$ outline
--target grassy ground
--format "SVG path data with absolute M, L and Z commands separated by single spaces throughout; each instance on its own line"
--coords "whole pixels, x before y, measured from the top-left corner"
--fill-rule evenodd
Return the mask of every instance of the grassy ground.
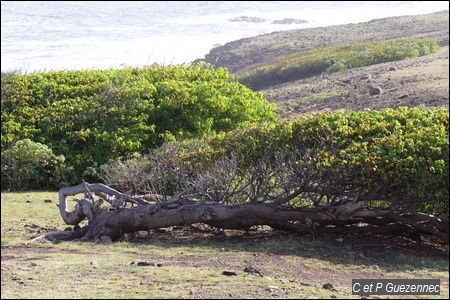
M 31 243 L 31 239 L 46 233 L 66 228 L 56 205 L 58 197 L 56 192 L 35 192 L 31 193 L 1 193 L 1 298 L 43 298 L 47 299 L 76 298 L 248 298 L 360 298 L 351 294 L 351 280 L 365 278 L 439 278 L 441 282 L 441 294 L 438 298 L 448 298 L 448 245 L 436 243 L 431 244 L 425 239 L 421 242 L 408 241 L 392 237 L 378 238 L 373 237 L 331 236 L 316 237 L 314 243 L 311 235 L 288 234 L 263 228 L 247 231 L 218 231 L 200 224 L 190 227 L 169 228 L 157 231 L 139 232 L 133 236 L 125 236 L 123 241 L 112 244 L 77 242 L 62 242 L 54 243 L 43 240 Z M 437 297 L 415 296 L 409 298 L 433 298 Z M 224 275 L 224 272 L 231 272 L 231 276 Z M 396 295 L 388 298 L 403 298 Z

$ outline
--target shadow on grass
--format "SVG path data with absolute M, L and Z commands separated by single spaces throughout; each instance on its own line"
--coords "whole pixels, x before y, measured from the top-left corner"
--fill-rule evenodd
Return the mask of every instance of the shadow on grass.
M 175 227 L 170 229 L 160 230 L 151 230 L 147 232 L 138 232 L 133 235 L 126 235 L 122 241 L 135 244 L 152 245 L 162 249 L 190 248 L 194 249 L 200 247 L 214 251 L 226 251 L 231 254 L 244 251 L 256 254 L 264 254 L 282 256 L 298 256 L 308 259 L 315 259 L 329 262 L 335 265 L 358 265 L 362 266 L 373 265 L 391 271 L 403 271 L 432 269 L 436 271 L 448 271 L 448 245 L 429 237 L 421 237 L 421 241 L 396 236 L 352 235 L 343 236 L 329 235 L 316 235 L 314 241 L 312 235 L 308 235 L 265 229 L 252 231 L 238 230 L 202 230 L 191 227 Z

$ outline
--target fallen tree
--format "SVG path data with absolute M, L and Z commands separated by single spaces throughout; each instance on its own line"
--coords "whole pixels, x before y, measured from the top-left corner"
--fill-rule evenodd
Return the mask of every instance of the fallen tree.
M 59 210 L 65 223 L 73 226 L 77 230 L 47 234 L 47 238 L 93 240 L 102 238 L 116 240 L 126 233 L 182 225 L 201 223 L 223 229 L 242 229 L 257 225 L 267 225 L 273 228 L 311 234 L 367 233 L 410 236 L 417 239 L 422 235 L 433 235 L 448 243 L 449 237 L 448 202 L 448 110 L 399 109 L 368 113 L 324 114 L 317 117 L 244 127 L 228 134 L 220 134 L 207 139 L 168 143 L 146 155 L 116 160 L 102 167 L 101 179 L 108 185 L 83 183 L 77 186 L 62 188 L 59 193 Z M 71 212 L 68 207 L 66 197 L 84 193 Z M 86 219 L 89 225 L 79 228 L 79 223 Z
M 420 213 L 398 211 L 391 209 L 375 209 L 367 206 L 368 201 L 361 200 L 349 202 L 345 205 L 324 207 L 293 209 L 280 206 L 281 201 L 268 204 L 264 203 L 248 203 L 232 205 L 225 205 L 210 201 L 193 201 L 182 196 L 173 198 L 163 202 L 157 202 L 162 198 L 155 195 L 151 197 L 153 201 L 144 200 L 144 197 L 131 196 L 130 192 L 122 193 L 104 184 L 93 184 L 83 183 L 73 187 L 64 188 L 59 191 L 59 203 L 60 213 L 66 224 L 74 225 L 75 230 L 49 233 L 45 237 L 51 240 L 116 240 L 128 233 L 166 227 L 203 223 L 217 228 L 230 229 L 237 229 L 248 228 L 255 225 L 267 225 L 273 228 L 298 232 L 323 234 L 340 233 L 366 233 L 412 235 L 417 238 L 422 234 L 434 235 L 448 243 L 448 219 Z M 67 197 L 76 195 L 84 193 L 84 198 L 78 201 L 73 211 L 67 212 Z M 78 224 L 88 218 L 88 225 L 80 228 Z M 313 229 L 306 219 L 321 226 Z M 110 203 L 103 207 L 104 202 Z M 94 195 L 99 197 L 96 201 Z

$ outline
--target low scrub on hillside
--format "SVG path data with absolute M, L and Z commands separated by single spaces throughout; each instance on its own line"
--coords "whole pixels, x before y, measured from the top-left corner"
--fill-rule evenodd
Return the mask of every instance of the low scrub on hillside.
M 436 41 L 429 39 L 399 39 L 395 40 L 383 40 L 367 41 L 351 44 L 335 45 L 318 49 L 311 50 L 299 53 L 284 55 L 279 56 L 271 62 L 265 62 L 263 65 L 244 70 L 236 73 L 238 80 L 253 89 L 258 90 L 266 87 L 291 81 L 315 76 L 326 72 L 330 73 L 358 67 L 367 66 L 382 63 L 407 59 L 431 54 L 438 51 L 439 47 Z

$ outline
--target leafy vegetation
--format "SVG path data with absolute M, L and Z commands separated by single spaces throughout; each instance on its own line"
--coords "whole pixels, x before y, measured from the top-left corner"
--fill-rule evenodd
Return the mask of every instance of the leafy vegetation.
M 128 68 L 116 70 L 62 71 L 22 75 L 14 74 L 2 74 L 2 189 L 53 188 L 76 184 L 83 180 L 111 180 L 116 186 L 129 187 L 139 190 L 157 185 L 162 194 L 174 193 L 181 187 L 178 175 L 169 173 L 179 166 L 169 164 L 151 179 L 144 174 L 117 179 L 121 172 L 146 172 L 148 156 L 141 156 L 151 149 L 156 149 L 168 143 L 176 143 L 180 148 L 174 152 L 164 149 L 150 153 L 171 161 L 183 161 L 192 168 L 205 166 L 234 152 L 242 156 L 241 168 L 249 168 L 269 151 L 273 157 L 287 149 L 301 149 L 303 154 L 314 159 L 301 162 L 305 165 L 313 163 L 318 174 L 338 174 L 342 181 L 351 180 L 371 190 L 381 182 L 388 183 L 392 193 L 409 197 L 420 203 L 429 191 L 436 193 L 436 200 L 425 209 L 430 212 L 445 211 L 448 205 L 440 200 L 448 194 L 448 188 L 441 189 L 448 174 L 448 124 L 447 110 L 410 110 L 406 109 L 366 112 L 321 114 L 292 121 L 281 120 L 276 115 L 274 106 L 263 97 L 236 81 L 235 77 L 223 68 L 214 69 L 212 65 L 200 63 L 189 66 L 156 66 L 144 68 Z M 329 47 L 301 54 L 281 57 L 266 67 L 254 70 L 261 75 L 275 78 L 273 72 L 281 72 L 285 78 L 293 70 L 310 75 L 317 71 L 326 72 L 429 54 L 439 49 L 435 41 L 423 39 L 386 41 L 381 40 Z M 46 160 L 29 153 L 45 153 Z
M 225 190 L 231 187 L 242 188 L 242 195 L 236 194 L 234 199 L 211 195 L 207 197 L 218 197 L 217 201 L 240 203 L 249 197 L 252 201 L 269 202 L 288 189 L 285 184 L 287 180 L 292 181 L 291 190 L 304 188 L 308 191 L 291 200 L 288 205 L 309 205 L 319 206 L 328 202 L 333 194 L 347 193 L 351 190 L 358 191 L 369 200 L 386 200 L 406 208 L 441 215 L 448 215 L 448 180 L 449 170 L 448 110 L 444 108 L 435 109 L 402 107 L 379 111 L 322 113 L 316 116 L 303 117 L 296 120 L 280 120 L 250 125 L 225 133 L 220 133 L 202 140 L 189 140 L 173 145 L 168 144 L 137 160 L 121 160 L 102 166 L 107 183 L 125 190 L 131 188 L 137 190 L 144 187 L 140 192 L 165 194 L 180 191 L 182 178 L 190 178 L 189 183 L 194 183 L 196 174 L 207 174 L 225 157 L 229 157 L 228 166 L 221 167 L 226 174 L 216 174 L 218 183 L 221 177 L 233 178 L 209 189 L 213 190 Z M 256 176 L 268 177 L 270 182 L 263 196 L 258 196 L 250 182 Z M 232 157 L 238 157 L 238 167 L 241 172 L 232 177 Z M 286 153 L 296 153 L 294 162 L 279 158 Z M 275 162 L 269 171 L 259 163 L 263 160 Z M 276 175 L 289 164 L 291 173 L 276 177 Z M 325 195 L 319 202 L 312 201 L 314 193 Z M 173 189 L 163 191 L 151 188 L 159 185 Z M 128 168 L 137 176 L 123 176 Z M 376 202 L 372 205 L 381 206 L 383 201 Z M 139 178 L 138 184 L 135 177 Z
M 238 80 L 256 91 L 265 87 L 318 75 L 325 72 L 331 73 L 353 68 L 367 66 L 387 62 L 402 60 L 431 54 L 438 51 L 439 47 L 436 41 L 431 39 L 397 39 L 395 40 L 385 40 L 365 41 L 352 44 L 335 45 L 294 54 L 280 55 L 270 62 L 266 62 L 262 65 L 243 70 L 236 73 Z
M 135 68 L 75 71 L 56 71 L 23 75 L 15 74 L 2 74 L 2 138 L 1 143 L 2 153 L 20 141 L 26 139 L 45 145 L 57 156 L 65 160 L 67 168 L 62 171 L 61 178 L 41 187 L 44 188 L 59 187 L 93 177 L 96 167 L 118 157 L 138 153 L 160 146 L 165 142 L 190 138 L 201 138 L 215 132 L 228 131 L 237 127 L 263 120 L 271 120 L 276 117 L 274 104 L 268 103 L 261 94 L 254 92 L 237 82 L 232 74 L 223 69 L 215 69 L 210 65 L 201 63 L 190 66 L 156 66 L 144 68 Z M 4 165 L 2 156 L 2 189 L 11 186 L 11 176 L 3 172 L 4 168 L 14 172 L 19 172 L 17 162 L 24 160 L 17 156 L 16 165 Z
M 42 186 L 47 186 L 51 180 L 61 180 L 61 171 L 65 168 L 63 155 L 56 156 L 49 147 L 40 143 L 36 143 L 28 139 L 23 139 L 16 142 L 11 148 L 2 152 L 2 176 L 8 177 L 8 190 L 41 189 Z

